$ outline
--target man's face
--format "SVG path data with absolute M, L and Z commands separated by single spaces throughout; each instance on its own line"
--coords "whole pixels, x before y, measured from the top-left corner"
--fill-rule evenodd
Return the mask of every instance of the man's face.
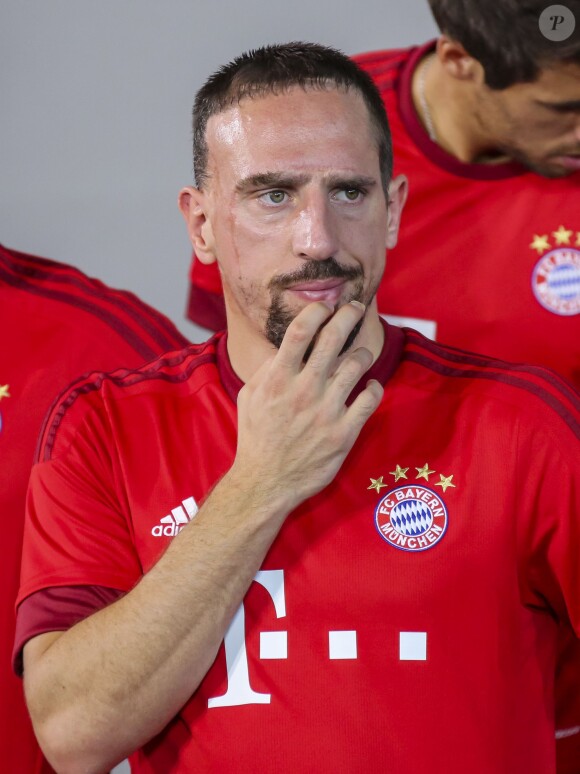
M 564 176 L 580 169 L 580 65 L 560 63 L 551 68 L 544 68 L 536 82 L 515 84 L 503 90 L 493 90 L 480 84 L 475 116 L 484 134 L 493 142 L 495 147 L 542 176 L 554 178 Z
M 366 107 L 358 92 L 294 88 L 279 94 L 244 99 L 236 106 L 209 119 L 207 132 L 209 178 L 205 190 L 208 246 L 219 262 L 228 312 L 228 327 L 251 324 L 278 347 L 290 321 L 311 301 L 324 301 L 337 307 L 355 298 L 368 305 L 373 298 L 384 269 L 385 248 L 396 241 L 398 206 L 388 216 L 386 196 L 382 187 L 377 144 Z

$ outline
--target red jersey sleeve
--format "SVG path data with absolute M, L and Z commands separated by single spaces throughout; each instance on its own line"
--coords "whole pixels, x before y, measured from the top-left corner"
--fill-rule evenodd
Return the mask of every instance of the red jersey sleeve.
M 541 431 L 521 427 L 519 480 L 514 482 L 514 506 L 518 517 L 518 539 L 520 547 L 520 586 L 524 603 L 532 607 L 543 607 L 547 601 L 562 622 L 569 622 L 580 638 L 580 564 L 579 560 L 580 532 L 580 431 L 578 411 L 571 413 L 565 412 L 560 423 L 546 421 Z
M 44 458 L 33 467 L 29 485 L 20 589 L 17 604 L 41 588 L 77 585 L 103 586 L 128 591 L 140 578 L 142 570 L 132 539 L 132 527 L 123 488 L 123 472 L 111 439 L 106 414 L 94 393 L 74 402 L 58 430 L 58 443 L 51 449 L 50 430 L 45 431 L 42 448 Z M 78 391 L 92 382 L 79 382 Z M 54 427 L 54 420 L 48 427 Z

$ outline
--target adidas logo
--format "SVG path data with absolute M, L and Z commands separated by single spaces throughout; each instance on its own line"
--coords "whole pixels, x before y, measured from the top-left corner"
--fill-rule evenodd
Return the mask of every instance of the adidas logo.
M 190 497 L 182 501 L 182 504 L 171 510 L 171 514 L 161 518 L 159 524 L 153 527 L 151 531 L 152 535 L 156 537 L 166 536 L 169 537 L 174 537 L 194 518 L 198 510 L 198 506 L 193 497 Z

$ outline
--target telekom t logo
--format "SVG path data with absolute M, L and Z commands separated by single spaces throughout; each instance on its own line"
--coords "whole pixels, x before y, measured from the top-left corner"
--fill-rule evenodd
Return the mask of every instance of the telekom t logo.
M 226 692 L 220 696 L 208 698 L 208 708 L 212 708 L 253 704 L 270 704 L 271 694 L 258 692 L 253 689 L 250 682 L 249 667 L 245 635 L 245 612 L 243 602 L 231 622 L 224 638 L 224 644 L 228 683 Z M 254 580 L 266 590 L 272 600 L 277 619 L 286 617 L 286 607 L 283 570 L 265 570 L 257 573 Z M 329 659 L 342 660 L 358 659 L 357 632 L 353 630 L 349 631 L 328 631 Z M 399 632 L 399 661 L 427 661 L 427 632 Z M 286 659 L 288 654 L 287 631 L 262 631 L 260 635 L 260 659 Z
M 245 704 L 269 704 L 271 699 L 271 694 L 255 692 L 252 688 L 250 682 L 245 637 L 245 611 L 242 603 L 235 615 L 225 635 L 224 642 L 228 680 L 228 685 L 225 695 L 208 699 L 208 707 L 238 706 Z M 265 588 L 272 599 L 277 618 L 282 618 L 286 616 L 286 610 L 284 588 L 284 570 L 268 570 L 258 572 L 254 580 Z M 281 652 L 287 652 L 287 632 L 261 632 L 261 651 L 263 642 L 268 640 L 268 634 L 272 645 L 276 650 L 276 643 Z

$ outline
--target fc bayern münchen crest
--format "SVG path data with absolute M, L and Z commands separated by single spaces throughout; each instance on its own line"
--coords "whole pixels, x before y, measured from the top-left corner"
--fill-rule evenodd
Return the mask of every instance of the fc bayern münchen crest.
M 448 522 L 447 508 L 439 495 L 427 487 L 414 485 L 398 487 L 386 494 L 376 507 L 375 516 L 375 523 L 381 537 L 394 547 L 409 552 L 420 552 L 434 547 L 442 538 L 446 531 Z
M 575 315 L 580 313 L 580 251 L 573 248 L 562 248 L 552 250 L 544 255 L 536 264 L 532 276 L 532 289 L 536 298 L 541 305 L 549 311 L 558 315 L 567 316 Z

